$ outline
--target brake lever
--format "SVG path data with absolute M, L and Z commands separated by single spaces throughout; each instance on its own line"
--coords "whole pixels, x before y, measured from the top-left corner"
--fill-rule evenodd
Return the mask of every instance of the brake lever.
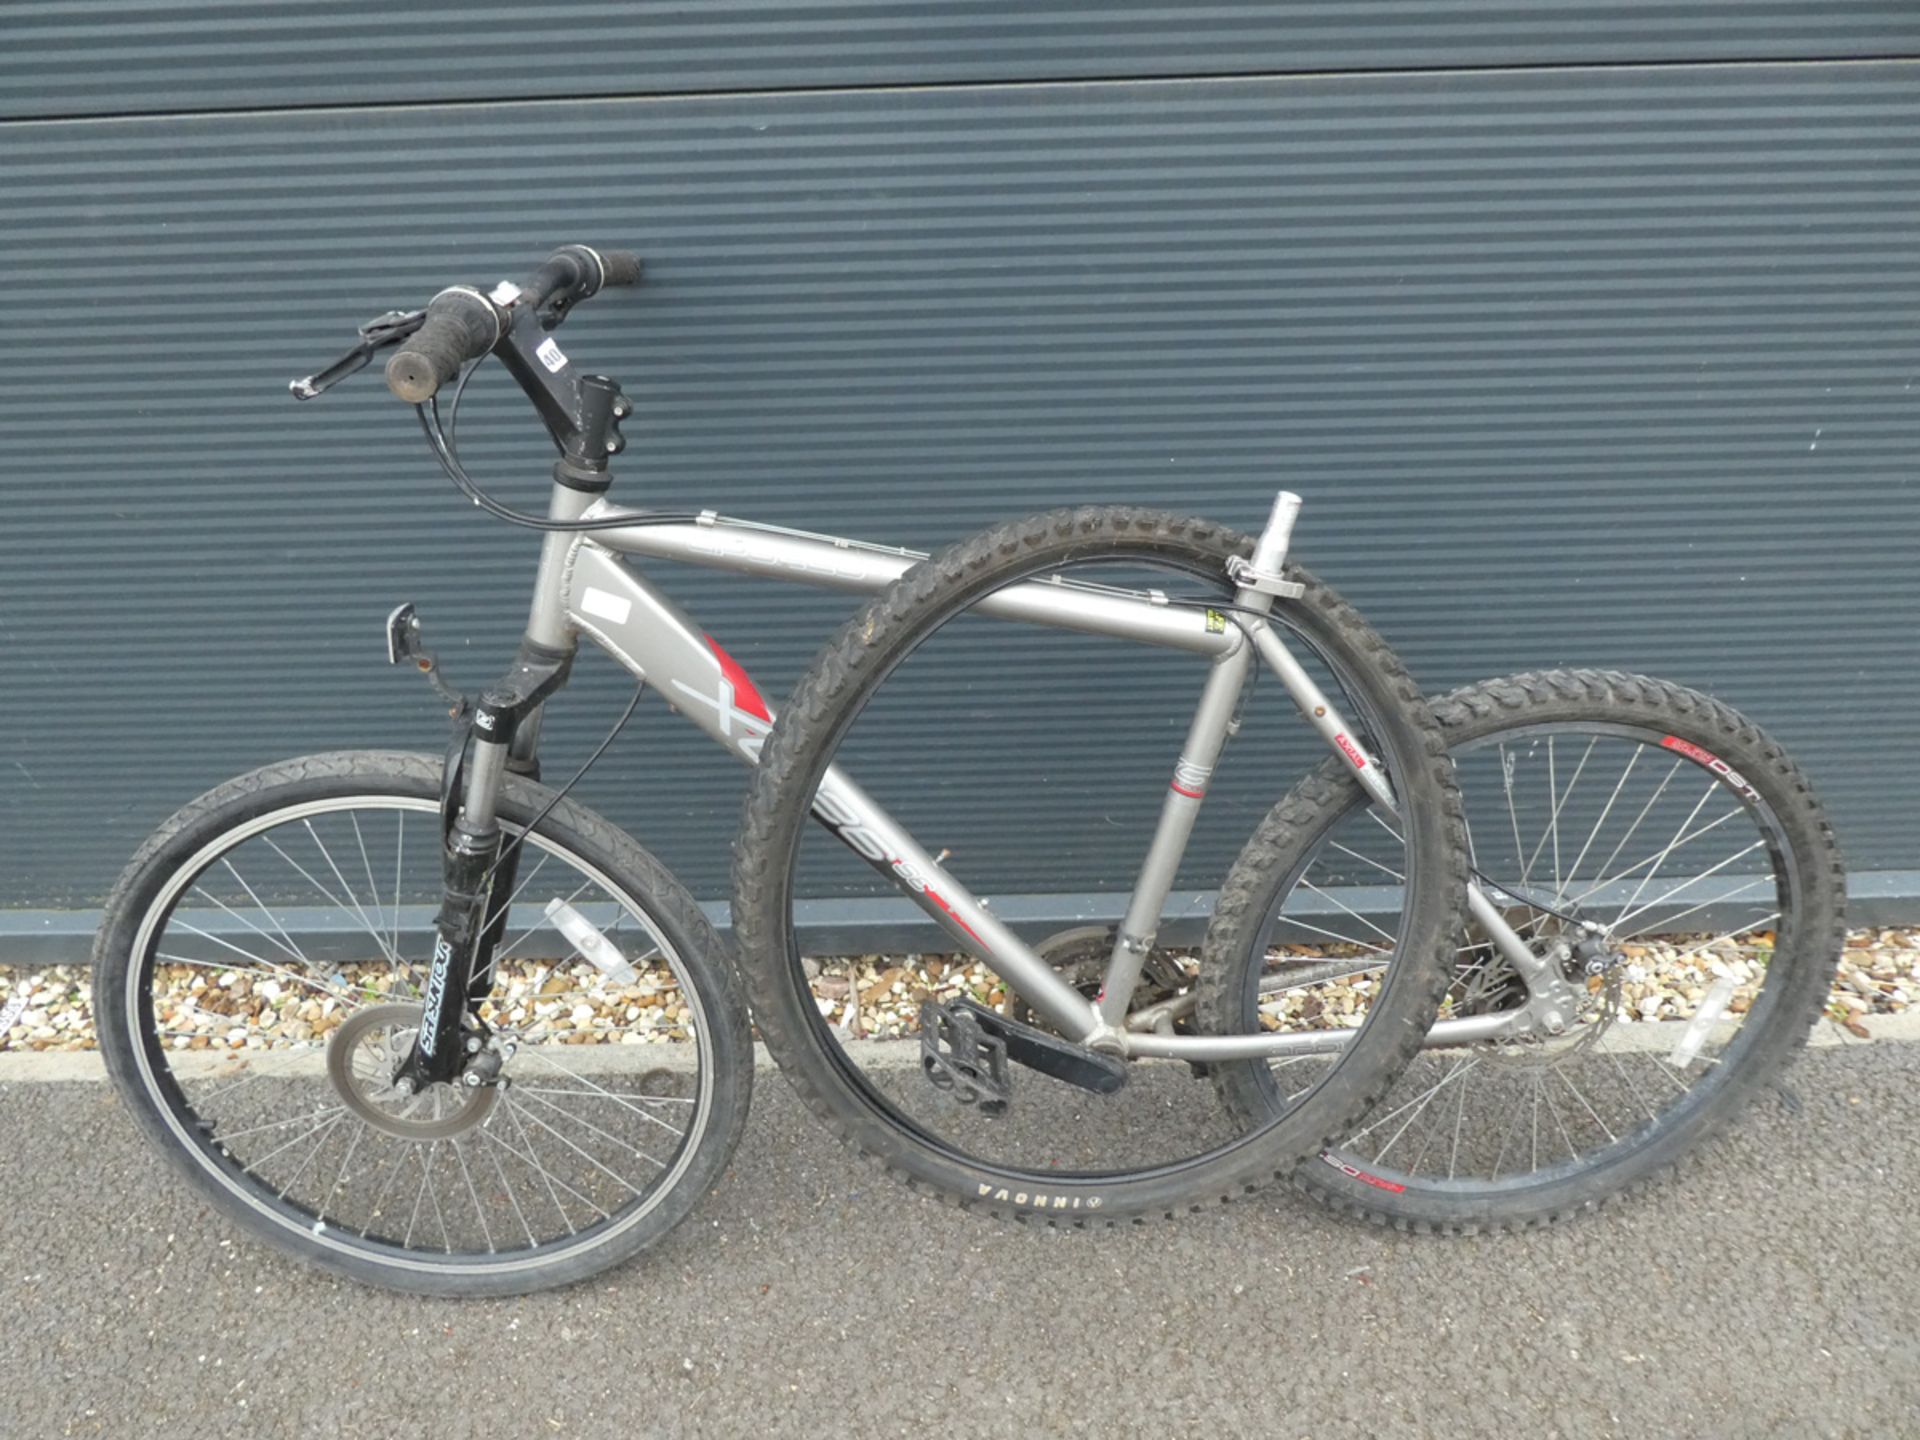
M 359 327 L 360 342 L 333 363 L 312 375 L 289 382 L 289 389 L 295 398 L 302 401 L 312 399 L 366 366 L 377 350 L 407 337 L 420 328 L 426 317 L 425 310 L 403 311 L 393 310 L 375 317 Z

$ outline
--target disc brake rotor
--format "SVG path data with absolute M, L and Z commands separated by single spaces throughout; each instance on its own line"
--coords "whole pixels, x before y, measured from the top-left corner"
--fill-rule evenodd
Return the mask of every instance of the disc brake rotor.
M 422 1013 L 418 1005 L 391 1003 L 365 1007 L 352 1013 L 335 1031 L 326 1051 L 327 1074 L 348 1109 L 378 1131 L 401 1139 L 428 1141 L 450 1138 L 481 1123 L 494 1106 L 499 1092 L 491 1086 L 434 1085 L 417 1093 L 403 1093 L 394 1086 L 392 1076 L 410 1052 Z

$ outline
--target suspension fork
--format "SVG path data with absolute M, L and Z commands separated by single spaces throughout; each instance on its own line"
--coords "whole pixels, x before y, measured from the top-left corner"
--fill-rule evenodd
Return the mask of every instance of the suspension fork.
M 476 942 L 471 979 L 467 990 L 469 1007 L 478 1007 L 492 989 L 498 948 L 506 930 L 511 899 L 516 892 L 517 874 L 525 847 L 523 842 L 514 844 L 501 843 L 488 888 L 489 913 Z M 538 747 L 543 710 L 536 706 L 516 727 L 508 744 L 504 772 L 538 782 L 540 775 Z
M 521 845 L 506 847 L 496 813 L 500 791 L 509 770 L 537 773 L 538 708 L 565 681 L 573 656 L 524 639 L 512 670 L 485 693 L 449 749 L 442 786 L 443 890 L 420 1024 L 412 1050 L 395 1073 L 395 1082 L 405 1093 L 458 1078 L 469 1056 L 468 1015 L 492 988 L 495 951 L 507 919 L 505 898 L 512 896 Z

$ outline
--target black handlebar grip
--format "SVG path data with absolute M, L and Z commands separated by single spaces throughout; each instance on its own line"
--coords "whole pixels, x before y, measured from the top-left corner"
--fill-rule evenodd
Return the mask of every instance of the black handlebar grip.
M 609 250 L 598 252 L 602 264 L 604 286 L 630 286 L 639 282 L 642 265 L 641 258 L 633 252 Z
M 416 406 L 430 400 L 441 386 L 454 377 L 467 362 L 487 353 L 500 336 L 498 313 L 492 304 L 473 290 L 455 289 L 442 292 L 429 304 L 425 321 L 391 358 L 384 369 L 387 386 L 396 397 Z

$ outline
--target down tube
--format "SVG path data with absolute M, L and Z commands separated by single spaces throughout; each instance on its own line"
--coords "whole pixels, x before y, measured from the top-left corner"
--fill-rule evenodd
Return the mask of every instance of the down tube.
M 671 701 L 706 733 L 744 763 L 755 764 L 774 719 L 770 708 L 742 666 L 658 589 L 602 547 L 584 539 L 575 545 L 567 568 L 566 607 L 569 622 Z M 815 798 L 814 815 L 842 841 L 904 891 L 963 946 L 979 955 L 1033 1007 L 1072 1039 L 1084 1041 L 1104 1028 L 1095 1008 L 946 872 L 836 765 L 830 767 Z

